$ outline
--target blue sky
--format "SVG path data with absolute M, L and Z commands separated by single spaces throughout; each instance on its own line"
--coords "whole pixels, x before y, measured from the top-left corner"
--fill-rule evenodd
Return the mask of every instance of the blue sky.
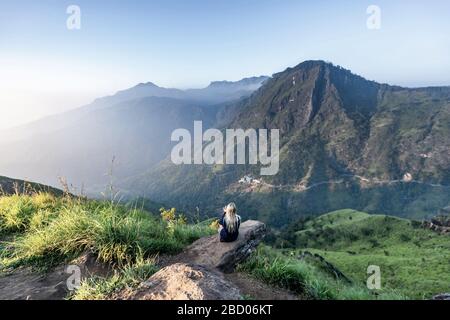
M 88 103 L 93 99 L 142 82 L 151 81 L 161 86 L 185 88 L 206 86 L 212 80 L 236 80 L 248 76 L 274 73 L 309 59 L 320 59 L 330 61 L 372 80 L 407 86 L 450 85 L 450 1 L 377 1 L 229 0 L 214 0 L 114 1 L 102 0 L 42 1 L 0 0 L 0 112 L 0 129 L 35 119 L 50 113 L 60 112 Z M 70 31 L 66 27 L 66 8 L 73 3 L 81 8 L 81 30 Z M 369 30 L 366 25 L 367 15 L 366 10 L 373 3 L 381 8 L 381 30 Z

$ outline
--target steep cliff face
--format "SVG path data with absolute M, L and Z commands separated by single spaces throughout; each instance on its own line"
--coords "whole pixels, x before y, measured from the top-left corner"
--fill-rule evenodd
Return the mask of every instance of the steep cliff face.
M 379 179 L 401 179 L 405 173 L 410 173 L 414 179 L 440 183 L 448 183 L 450 142 L 445 136 L 448 132 L 450 124 L 450 88 L 409 89 L 377 84 L 359 77 L 344 69 L 319 61 L 310 61 L 276 75 L 251 97 L 231 124 L 230 127 L 261 128 L 278 128 L 281 132 L 284 159 L 280 166 L 282 173 L 273 178 L 279 183 L 294 182 L 305 177 L 311 166 L 317 169 L 323 165 L 329 176 L 334 174 L 353 173 Z M 325 175 L 321 174 L 318 178 L 322 179 Z

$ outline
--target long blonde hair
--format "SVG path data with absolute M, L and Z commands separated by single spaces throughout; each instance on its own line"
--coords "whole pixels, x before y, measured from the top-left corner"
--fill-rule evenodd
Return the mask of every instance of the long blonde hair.
M 225 207 L 224 208 L 225 215 L 224 220 L 225 221 L 228 232 L 233 233 L 238 226 L 238 220 L 241 218 L 236 214 L 237 212 L 237 208 L 235 204 L 236 203 L 231 202 Z

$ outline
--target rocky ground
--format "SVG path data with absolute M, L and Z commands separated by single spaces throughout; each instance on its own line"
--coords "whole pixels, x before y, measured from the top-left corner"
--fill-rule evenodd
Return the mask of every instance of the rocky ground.
M 235 272 L 236 265 L 245 260 L 254 250 L 264 236 L 266 229 L 264 223 L 249 220 L 241 225 L 239 238 L 233 243 L 221 243 L 216 235 L 199 239 L 178 255 L 170 257 L 162 257 L 159 264 L 164 267 L 136 290 L 127 289 L 113 298 L 120 299 L 160 299 L 165 300 L 169 299 L 220 300 L 233 300 L 245 298 L 265 300 L 270 299 L 288 300 L 299 299 L 299 297 L 289 292 L 269 286 L 244 274 Z
M 67 286 L 67 282 L 72 273 L 67 271 L 65 266 L 59 266 L 50 272 L 43 274 L 34 272 L 31 267 L 16 269 L 0 277 L 0 300 L 63 300 L 69 293 Z M 106 276 L 112 273 L 112 267 L 97 262 L 94 254 L 85 254 L 66 265 L 76 265 L 80 268 L 82 280 L 93 275 L 100 276 Z
M 160 270 L 136 288 L 132 289 L 128 288 L 114 295 L 111 299 L 162 300 L 192 299 L 197 300 L 223 300 L 251 299 L 266 300 L 270 299 L 287 300 L 301 299 L 301 297 L 287 291 L 269 286 L 242 273 L 235 272 L 236 265 L 246 259 L 256 247 L 265 235 L 265 225 L 257 221 L 246 221 L 241 226 L 239 238 L 234 243 L 220 243 L 217 235 L 199 239 L 179 254 L 175 256 L 164 256 L 159 259 Z M 47 274 L 37 274 L 29 268 L 18 269 L 0 277 L 0 299 L 15 300 L 53 300 L 64 299 L 68 294 L 66 282 L 70 275 L 62 265 Z M 93 275 L 100 276 L 106 276 L 112 272 L 111 268 L 97 262 L 92 254 L 86 254 L 71 263 L 80 267 L 83 279 Z

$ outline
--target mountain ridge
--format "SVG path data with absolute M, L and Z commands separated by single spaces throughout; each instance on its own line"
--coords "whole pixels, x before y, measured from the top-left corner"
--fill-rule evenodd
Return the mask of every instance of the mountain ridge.
M 217 98 L 211 98 L 209 88 L 199 89 L 192 92 L 162 88 L 152 83 L 141 83 L 129 89 L 123 90 L 114 95 L 101 98 L 86 106 L 64 113 L 48 117 L 30 124 L 8 130 L 0 138 L 0 146 L 8 151 L 0 160 L 0 172 L 8 176 L 25 177 L 51 185 L 57 185 L 61 175 L 79 189 L 84 185 L 94 194 L 104 190 L 109 179 L 107 174 L 114 164 L 114 172 L 118 179 L 136 174 L 159 162 L 170 150 L 170 133 L 177 128 L 192 126 L 194 120 L 203 119 L 205 127 L 216 122 L 216 112 L 221 109 L 221 105 L 250 94 L 254 90 L 247 85 L 258 86 L 266 77 L 245 78 L 242 82 L 230 82 L 221 90 Z
M 41 192 L 46 192 L 60 197 L 63 193 L 63 191 L 52 187 L 37 183 L 28 181 L 10 178 L 8 177 L 0 176 L 0 197 L 2 196 L 14 194 L 29 194 Z
M 68 117 L 55 121 L 62 129 L 42 136 L 33 135 L 25 144 L 2 145 L 9 152 L 0 162 L 0 172 L 10 176 L 25 174 L 36 180 L 52 184 L 47 179 L 55 171 L 73 181 L 90 186 L 93 194 L 101 190 L 109 180 L 104 173 L 110 171 L 111 159 L 116 159 L 114 171 L 115 181 L 127 196 L 148 198 L 163 203 L 172 203 L 191 212 L 198 207 L 207 215 L 222 207 L 225 202 L 234 200 L 239 202 L 247 217 L 275 224 L 283 224 L 305 214 L 319 214 L 349 207 L 372 213 L 393 213 L 400 216 L 424 217 L 450 205 L 448 191 L 444 188 L 434 188 L 432 184 L 445 186 L 450 184 L 450 87 L 403 88 L 367 80 L 341 67 L 322 61 L 307 61 L 269 77 L 257 77 L 240 80 L 247 86 L 248 82 L 257 84 L 257 88 L 243 95 L 239 83 L 230 94 L 227 90 L 225 102 L 213 103 L 209 94 L 214 95 L 222 89 L 204 94 L 203 89 L 191 89 L 190 94 L 201 98 L 201 102 L 170 97 L 136 97 L 135 93 L 130 94 L 131 99 L 94 110 L 85 109 L 83 114 L 70 113 Z M 192 130 L 194 120 L 202 120 L 205 128 L 260 128 L 280 130 L 280 169 L 277 175 L 259 178 L 263 183 L 258 186 L 238 184 L 239 179 L 246 175 L 259 177 L 259 167 L 246 165 L 186 166 L 174 166 L 168 157 L 171 148 L 170 135 L 175 128 Z M 147 83 L 138 87 L 161 90 L 156 85 Z M 33 168 L 32 159 L 38 159 L 39 170 Z M 400 181 L 395 184 L 384 184 L 379 181 Z M 223 82 L 216 82 L 208 87 L 223 86 Z M 287 190 L 270 186 L 293 186 Z M 235 86 L 237 82 L 225 82 L 226 86 Z M 284 219 L 277 218 L 277 212 L 283 212 Z M 337 181 L 327 185 L 324 181 Z M 22 159 L 16 164 L 12 159 Z M 420 185 L 413 181 L 428 183 Z M 365 179 L 351 179 L 358 176 Z
M 175 167 L 167 160 L 132 182 L 134 186 L 147 191 L 146 195 L 152 198 L 162 197 L 165 201 L 176 200 L 177 205 L 187 204 L 191 201 L 208 212 L 220 208 L 220 203 L 233 200 L 241 201 L 250 218 L 261 218 L 274 215 L 275 211 L 288 212 L 287 216 L 311 212 L 322 213 L 340 209 L 342 205 L 372 212 L 389 210 L 403 216 L 415 205 L 410 215 L 422 216 L 433 213 L 450 201 L 446 189 L 434 190 L 429 186 L 419 186 L 408 182 L 415 180 L 444 185 L 449 185 L 449 159 L 450 142 L 447 134 L 450 121 L 450 88 L 437 88 L 408 89 L 369 81 L 346 70 L 321 61 L 309 61 L 274 75 L 249 97 L 241 101 L 234 110 L 235 114 L 227 128 L 255 128 L 280 129 L 280 171 L 276 176 L 259 178 L 274 186 L 289 184 L 297 185 L 298 189 L 274 194 L 262 185 L 254 187 L 241 186 L 236 182 L 244 175 L 258 176 L 258 168 L 249 166 Z M 400 185 L 371 185 L 366 181 L 351 181 L 345 178 L 339 185 L 319 187 L 316 195 L 302 189 L 316 183 L 338 179 L 344 175 L 356 175 L 365 176 L 375 181 L 398 180 Z M 434 197 L 438 200 L 434 203 L 424 204 L 425 199 Z M 299 209 L 299 203 L 306 202 L 310 203 Z M 364 199 L 359 202 L 351 197 Z

